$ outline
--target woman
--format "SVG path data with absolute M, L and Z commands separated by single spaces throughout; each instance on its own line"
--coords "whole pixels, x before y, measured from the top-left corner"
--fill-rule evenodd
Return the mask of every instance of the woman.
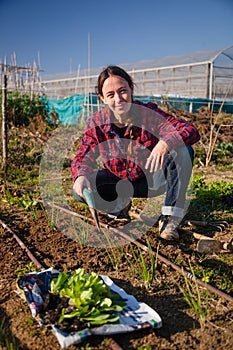
M 85 202 L 83 191 L 85 187 L 94 192 L 96 208 L 109 213 L 109 216 L 120 217 L 129 217 L 128 213 L 130 209 L 132 197 L 145 198 L 158 196 L 162 193 L 166 193 L 165 201 L 161 211 L 159 222 L 160 237 L 170 240 L 178 240 L 179 236 L 176 228 L 184 215 L 185 197 L 192 170 L 193 152 L 191 145 L 199 140 L 199 133 L 195 127 L 182 120 L 178 120 L 174 117 L 158 108 L 156 104 L 150 102 L 146 104 L 133 99 L 134 83 L 128 73 L 118 66 L 108 66 L 99 75 L 96 90 L 98 96 L 106 107 L 88 118 L 81 144 L 71 166 L 72 177 L 74 182 L 73 187 L 74 194 L 79 201 Z M 96 169 L 96 159 L 102 159 L 103 169 Z

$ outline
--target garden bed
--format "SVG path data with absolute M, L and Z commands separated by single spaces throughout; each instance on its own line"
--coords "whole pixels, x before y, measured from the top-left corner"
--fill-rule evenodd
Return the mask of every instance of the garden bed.
M 29 134 L 29 128 L 17 130 L 12 128 L 10 136 L 11 144 L 10 157 L 11 161 L 6 183 L 1 182 L 0 218 L 19 236 L 43 266 L 61 271 L 72 271 L 82 267 L 86 271 L 109 276 L 114 283 L 141 302 L 147 304 L 161 316 L 163 326 L 158 329 L 150 329 L 124 334 L 119 334 L 111 336 L 124 350 L 179 349 L 188 350 L 193 349 L 202 350 L 218 349 L 231 350 L 233 329 L 233 303 L 211 293 L 207 293 L 205 288 L 191 285 L 194 300 L 200 299 L 197 309 L 189 305 L 182 288 L 187 289 L 185 277 L 158 259 L 153 260 L 151 255 L 127 242 L 120 247 L 103 247 L 91 246 L 80 240 L 73 240 L 56 227 L 56 222 L 49 218 L 44 206 L 39 202 L 40 198 L 38 175 L 41 152 L 41 146 L 45 139 L 46 129 L 43 123 L 43 137 L 32 128 Z M 35 269 L 27 254 L 16 241 L 10 232 L 0 226 L 0 242 L 1 246 L 0 257 L 0 317 L 1 321 L 0 334 L 0 349 L 58 350 L 61 346 L 52 333 L 45 327 L 41 327 L 33 317 L 27 303 L 15 293 L 17 277 Z M 214 162 L 208 167 L 202 166 L 204 159 L 204 151 L 200 144 L 196 146 L 196 163 L 194 168 L 195 186 L 193 195 L 186 218 L 205 221 L 226 221 L 228 225 L 222 231 L 212 227 L 193 227 L 192 229 L 220 240 L 229 241 L 233 235 L 233 209 L 230 202 L 224 202 L 223 197 L 232 185 L 232 167 L 233 161 L 230 150 L 232 146 L 232 133 L 222 132 L 214 151 L 214 159 L 219 159 L 219 163 Z M 197 240 L 191 235 L 181 234 L 180 242 L 167 242 L 160 240 L 157 226 L 148 229 L 141 223 L 137 229 L 141 231 L 143 243 L 149 245 L 180 267 L 190 271 L 190 265 L 198 278 L 233 297 L 232 252 L 226 251 L 209 255 L 196 253 Z M 63 173 L 63 187 L 73 211 L 91 217 L 84 205 L 79 205 L 72 199 L 69 166 L 69 158 Z M 109 336 L 98 336 L 84 340 L 79 346 L 72 345 L 69 349 L 96 350 L 110 349 Z M 130 213 L 139 214 L 142 202 L 135 200 Z M 198 124 L 197 115 L 183 115 Z M 100 219 L 107 224 L 116 225 L 118 223 L 108 221 L 100 213 Z M 56 210 L 53 215 L 62 218 L 62 211 Z M 204 134 L 209 126 L 201 124 Z M 19 156 L 15 157 L 17 147 L 21 148 Z M 36 143 L 35 134 L 42 141 Z M 17 132 L 19 140 L 15 140 Z M 183 114 L 178 110 L 178 116 Z

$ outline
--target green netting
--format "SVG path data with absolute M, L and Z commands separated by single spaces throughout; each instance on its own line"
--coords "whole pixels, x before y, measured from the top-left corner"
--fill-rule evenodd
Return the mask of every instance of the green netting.
M 57 100 L 53 100 L 43 97 L 47 103 L 48 109 L 49 114 L 55 111 L 61 124 L 68 125 L 77 125 L 84 124 L 87 117 L 92 114 L 98 109 L 100 108 L 96 94 L 91 94 L 87 95 L 74 95 L 70 97 L 63 99 Z M 166 102 L 170 104 L 173 108 L 184 110 L 191 112 L 198 113 L 199 107 L 209 107 L 211 110 L 218 111 L 220 110 L 227 113 L 233 113 L 233 101 L 227 101 L 213 100 L 201 98 L 189 97 L 191 98 L 185 97 L 165 96 L 135 96 L 134 98 L 142 101 L 143 102 L 147 102 L 151 101 L 156 103 L 160 105 Z
M 86 96 L 84 95 L 75 95 L 64 99 L 56 100 L 52 100 L 45 97 L 43 97 L 45 100 L 47 104 L 48 108 L 48 113 L 56 112 L 58 116 L 60 123 L 67 125 L 73 125 L 79 123 L 83 117 Z

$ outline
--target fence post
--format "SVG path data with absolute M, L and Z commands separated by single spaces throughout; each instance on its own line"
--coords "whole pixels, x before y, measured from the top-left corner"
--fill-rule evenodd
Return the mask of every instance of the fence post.
M 7 75 L 3 74 L 5 75 L 2 75 L 2 168 L 4 175 L 4 177 L 6 177 L 7 167 L 8 147 L 8 130 L 7 115 L 6 111 L 7 95 Z

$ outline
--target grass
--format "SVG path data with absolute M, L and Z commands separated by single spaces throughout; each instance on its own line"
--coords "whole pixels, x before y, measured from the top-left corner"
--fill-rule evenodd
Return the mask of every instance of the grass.
M 191 281 L 183 272 L 184 281 L 186 286 L 182 286 L 178 281 L 176 283 L 180 291 L 182 292 L 184 299 L 192 310 L 196 316 L 197 320 L 199 321 L 201 326 L 203 326 L 206 320 L 207 314 L 208 316 L 209 304 L 209 295 L 208 290 L 204 290 L 198 285 L 194 271 L 191 265 L 190 263 L 190 270 L 192 274 L 193 278 Z
M 9 143 L 9 150 L 12 167 L 8 170 L 6 187 L 7 191 L 4 195 L 5 205 L 16 206 L 25 210 L 33 215 L 34 219 L 38 218 L 37 211 L 42 209 L 47 218 L 47 224 L 55 231 L 59 213 L 53 207 L 49 216 L 43 206 L 33 201 L 30 195 L 33 193 L 33 197 L 39 198 L 39 169 L 38 162 L 29 157 L 30 153 L 30 147 L 21 147 L 22 156 L 16 159 L 15 154 L 16 145 Z M 201 173 L 193 176 L 192 181 L 192 198 L 187 214 L 187 218 L 206 221 L 219 220 L 226 220 L 233 223 L 233 208 L 226 208 L 221 201 L 221 196 L 232 193 L 233 189 L 232 182 L 220 180 L 214 181 L 209 181 Z M 108 242 L 108 247 L 104 251 L 104 255 L 107 256 L 114 270 L 122 272 L 122 264 L 124 261 L 124 268 L 127 267 L 133 277 L 140 280 L 148 291 L 156 282 L 157 260 L 157 255 L 154 255 L 148 241 L 149 252 L 145 253 L 138 247 L 131 245 L 127 254 L 120 248 L 113 247 L 111 240 L 107 235 L 103 238 Z M 232 268 L 233 264 L 232 257 L 227 254 L 220 254 L 214 257 L 200 256 L 193 254 L 195 258 L 195 265 L 190 268 L 197 277 L 227 293 L 233 293 Z M 184 284 L 179 286 L 183 294 L 185 300 L 193 311 L 200 322 L 204 323 L 209 311 L 209 300 L 210 296 L 198 286 L 195 280 L 191 281 L 184 276 Z M 231 166 L 229 160 L 225 169 L 223 165 L 226 159 L 231 157 L 233 143 L 223 143 L 218 146 L 213 155 L 214 157 L 216 152 L 215 168 L 219 167 L 218 160 L 221 157 L 221 171 L 227 170 Z M 78 230 L 74 234 L 80 244 L 86 246 L 89 238 L 88 225 L 84 223 L 80 231 L 73 224 L 72 228 Z M 9 336 L 8 340 L 3 338 L 3 329 L 5 329 L 5 320 L 2 320 L 0 332 L 0 341 L 9 347 L 6 349 L 14 349 L 15 344 L 15 340 Z M 71 187 L 70 180 L 66 182 L 62 181 L 62 191 L 72 199 L 70 192 Z M 156 198 L 155 205 L 152 199 L 146 207 L 148 212 L 155 209 L 160 210 L 161 205 Z M 132 205 L 139 210 L 145 206 L 146 200 L 135 198 Z M 187 266 L 188 262 L 185 259 L 168 257 L 180 266 Z M 33 266 L 26 266 L 25 269 L 15 272 L 24 274 L 32 270 Z M 63 175 L 69 177 L 68 161 L 64 166 Z M 79 204 L 77 210 L 83 212 L 86 210 L 86 205 Z M 13 194 L 20 190 L 23 194 L 20 196 Z M 146 346 L 138 348 L 149 350 Z M 52 187 L 51 192 L 58 189 Z M 40 147 L 38 147 L 38 154 L 40 154 Z M 165 270 L 167 271 L 169 276 L 169 267 Z M 149 204 L 153 202 L 152 209 Z M 205 233 L 203 228 L 200 233 Z M 157 253 L 158 255 L 159 246 L 157 246 Z M 162 288 L 165 290 L 165 283 Z M 89 215 L 86 211 L 84 215 Z M 205 173 L 208 174 L 208 168 Z M 59 181 L 59 190 L 61 186 Z M 164 281 L 168 282 L 165 277 Z M 167 288 L 171 288 L 169 284 Z
M 145 256 L 148 253 L 143 252 L 140 248 L 131 244 L 130 243 L 130 248 L 131 256 L 127 255 L 125 256 L 131 268 L 131 270 L 135 275 L 135 276 L 140 278 L 143 282 L 146 289 L 152 288 L 151 287 L 155 279 L 158 260 L 158 258 L 159 244 L 157 247 L 157 253 L 155 257 L 151 246 L 148 240 L 147 239 L 147 243 L 149 254 L 149 258 Z
M 124 254 L 121 248 L 119 247 L 113 248 L 115 247 L 107 247 L 105 250 L 106 254 L 108 257 L 110 262 L 114 269 L 114 270 L 118 271 L 122 261 L 122 256 L 123 258 Z
M 6 319 L 4 316 L 0 322 L 0 346 L 4 347 L 8 350 L 18 350 L 19 348 L 17 339 L 12 335 L 10 333 L 8 327 L 6 323 Z
M 22 276 L 28 273 L 37 271 L 37 269 L 34 263 L 32 262 L 29 263 L 25 266 L 21 268 L 22 267 L 18 267 L 14 272 L 17 276 Z
M 88 223 L 84 221 L 82 222 L 80 228 L 79 226 L 79 231 L 78 231 L 76 226 L 76 222 L 75 218 L 73 218 L 71 219 L 73 231 L 75 236 L 76 237 L 78 242 L 83 246 L 87 246 L 88 245 L 89 231 L 89 225 Z M 80 221 L 81 223 L 81 220 Z
M 197 267 L 195 269 L 195 275 L 203 281 L 212 285 L 215 284 L 217 288 L 227 293 L 231 293 L 233 289 L 232 270 L 232 264 L 230 265 L 227 260 L 226 262 L 225 259 L 226 259 L 224 254 L 220 254 L 216 260 L 211 262 L 209 261 L 208 257 L 205 256 L 200 262 L 201 268 Z

